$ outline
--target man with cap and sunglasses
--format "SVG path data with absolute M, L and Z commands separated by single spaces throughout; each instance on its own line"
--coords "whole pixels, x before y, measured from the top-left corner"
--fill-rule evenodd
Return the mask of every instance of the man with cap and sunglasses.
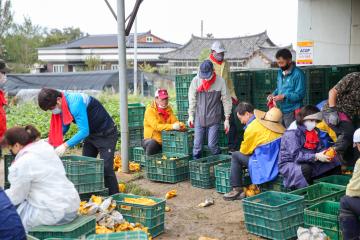
M 232 80 L 230 76 L 230 68 L 228 62 L 224 59 L 226 50 L 222 42 L 216 41 L 212 44 L 211 51 L 209 56 L 209 60 L 213 63 L 215 73 L 220 76 L 224 79 L 230 96 L 232 100 L 233 109 L 238 105 L 238 99 L 236 95 L 234 85 Z M 228 135 L 228 141 L 229 151 L 232 152 L 237 148 L 238 142 L 238 137 L 237 128 L 235 122 L 235 117 L 234 119 L 235 114 L 230 114 L 230 127 Z
M 195 131 L 193 153 L 193 158 L 198 160 L 201 156 L 205 133 L 208 132 L 208 145 L 210 150 L 213 155 L 220 154 L 220 148 L 218 143 L 220 123 L 223 118 L 222 113 L 224 108 L 224 118 L 225 116 L 224 126 L 225 132 L 228 133 L 230 126 L 229 120 L 232 106 L 230 96 L 227 89 L 225 81 L 222 77 L 217 75 L 214 70 L 213 63 L 209 60 L 205 60 L 200 66 L 199 72 L 197 76 L 195 76 L 191 83 L 188 94 L 189 104 L 188 115 L 189 113 L 188 125 L 191 127 L 195 127 Z
M 161 152 L 162 148 L 162 139 L 161 132 L 163 131 L 180 130 L 183 124 L 179 122 L 176 116 L 175 116 L 171 107 L 168 103 L 170 98 L 166 89 L 158 89 L 155 94 L 155 99 L 147 108 L 145 112 L 144 123 L 144 139 L 142 143 L 146 155 L 152 155 Z
M 0 59 L 0 139 L 4 136 L 6 129 L 6 113 L 4 109 L 4 105 L 8 104 L 5 98 L 5 94 L 3 90 L 6 79 L 7 81 L 6 75 L 10 70 L 10 69 L 7 65 L 4 60 Z M 1 147 L 0 149 L 0 157 L 1 155 Z
M 278 157 L 280 149 L 281 137 L 285 130 L 285 129 L 281 123 L 282 119 L 282 112 L 277 108 L 272 108 L 267 112 L 263 112 L 255 109 L 250 103 L 240 102 L 236 109 L 238 118 L 245 126 L 244 139 L 241 144 L 240 151 L 236 152 L 232 154 L 230 183 L 233 189 L 224 195 L 224 200 L 232 200 L 241 199 L 245 197 L 243 190 L 244 185 L 243 180 L 243 168 L 248 168 L 250 174 L 251 180 L 253 184 L 262 184 L 274 180 L 278 174 Z
M 340 224 L 344 239 L 347 240 L 360 239 L 360 178 L 360 159 L 358 159 L 355 165 L 351 180 L 347 186 L 346 191 L 346 195 L 341 198 L 340 205 Z M 360 153 L 360 128 L 355 131 L 353 137 L 353 141 L 354 145 Z

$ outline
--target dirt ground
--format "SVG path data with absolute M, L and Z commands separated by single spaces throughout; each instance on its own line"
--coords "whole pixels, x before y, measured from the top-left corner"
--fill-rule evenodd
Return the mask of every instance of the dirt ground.
M 223 200 L 221 194 L 219 194 L 213 189 L 206 190 L 192 187 L 189 181 L 176 184 L 168 184 L 152 182 L 146 179 L 132 181 L 145 189 L 149 190 L 155 197 L 164 197 L 169 190 L 177 189 L 178 196 L 172 199 L 167 200 L 167 204 L 172 210 L 166 213 L 165 222 L 165 232 L 156 238 L 156 240 L 198 240 L 199 237 L 204 236 L 221 240 L 255 240 L 260 238 L 247 233 L 244 224 L 244 218 L 242 210 L 242 205 L 241 201 L 228 202 Z M 200 208 L 196 206 L 208 197 L 212 197 L 215 201 L 215 204 L 206 208 Z M 4 165 L 3 160 L 0 160 L 0 186 L 4 185 Z M 125 180 L 121 177 L 120 178 L 121 180 Z

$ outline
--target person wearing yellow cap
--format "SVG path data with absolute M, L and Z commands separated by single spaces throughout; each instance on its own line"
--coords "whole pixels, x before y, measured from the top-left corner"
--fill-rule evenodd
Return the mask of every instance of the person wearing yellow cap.
M 163 131 L 180 130 L 183 123 L 179 122 L 176 116 L 175 116 L 171 107 L 168 103 L 170 98 L 166 89 L 158 89 L 155 94 L 155 99 L 147 108 L 145 112 L 144 121 L 144 139 L 142 143 L 146 155 L 152 155 L 161 152 L 162 148 L 162 139 L 161 132 Z
M 250 104 L 245 102 L 240 102 L 236 109 L 237 115 L 242 124 L 245 124 L 244 139 L 241 144 L 240 151 L 232 153 L 230 183 L 233 189 L 224 195 L 224 200 L 233 200 L 245 198 L 245 194 L 242 190 L 244 186 L 242 180 L 243 179 L 242 172 L 243 168 L 248 168 L 250 174 L 251 180 L 253 184 L 260 184 L 274 180 L 278 174 L 278 156 L 280 148 L 281 137 L 285 129 L 281 123 L 282 119 L 282 112 L 277 108 L 271 108 L 268 112 L 264 112 L 257 110 Z

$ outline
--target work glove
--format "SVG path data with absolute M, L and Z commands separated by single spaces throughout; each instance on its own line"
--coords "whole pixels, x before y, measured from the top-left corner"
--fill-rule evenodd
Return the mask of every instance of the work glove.
M 193 116 L 189 116 L 188 121 L 187 120 L 188 125 L 190 128 L 194 128 L 194 120 Z
M 63 156 L 67 148 L 67 146 L 65 143 L 59 146 L 55 149 L 56 154 L 60 157 Z
M 226 119 L 224 122 L 224 129 L 226 134 L 228 134 L 229 130 L 230 130 L 230 126 L 229 119 Z
M 325 155 L 325 151 L 320 152 L 315 154 L 315 159 L 318 161 L 325 163 L 331 162 L 331 159 L 327 156 Z
M 172 126 L 173 130 L 180 130 L 180 123 L 178 122 L 174 123 Z
M 339 117 L 338 113 L 335 108 L 331 107 L 328 109 L 323 111 L 323 117 L 326 123 L 333 126 L 337 126 L 339 123 Z

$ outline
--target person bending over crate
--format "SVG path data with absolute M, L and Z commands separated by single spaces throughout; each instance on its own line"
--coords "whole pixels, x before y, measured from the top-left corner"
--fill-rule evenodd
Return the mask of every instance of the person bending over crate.
M 109 189 L 109 194 L 112 195 L 118 193 L 118 184 L 116 176 L 113 170 L 113 165 L 115 149 L 119 134 L 113 120 L 103 106 L 97 99 L 82 93 L 62 93 L 56 90 L 47 88 L 43 88 L 38 95 L 38 103 L 41 109 L 45 111 L 52 110 L 52 115 L 50 125 L 49 142 L 52 146 L 56 147 L 55 151 L 61 157 L 69 147 L 73 147 L 83 141 L 83 148 L 82 153 L 84 156 L 96 158 L 100 152 L 100 158 L 104 160 L 104 175 L 105 187 Z M 66 142 L 64 142 L 63 137 L 69 129 L 71 123 L 77 124 L 78 132 Z
M 8 177 L 10 184 L 10 188 L 4 191 L 13 205 L 17 206 L 17 211 L 20 216 L 21 220 L 26 232 L 32 228 L 41 225 L 57 225 L 69 223 L 77 217 L 77 211 L 79 207 L 80 201 L 79 195 L 72 182 L 67 179 L 63 164 L 51 145 L 44 140 L 40 140 L 40 134 L 37 129 L 30 125 L 25 127 L 15 127 L 7 130 L 3 139 L 1 145 L 9 148 L 11 153 L 16 156 L 10 168 Z M 2 228 L 0 224 L 0 233 Z
M 346 189 L 346 195 L 341 198 L 340 205 L 340 224 L 341 230 L 343 234 L 344 240 L 354 240 L 360 239 L 360 157 L 356 163 L 354 168 L 353 175 Z M 360 152 L 360 128 L 355 131 L 353 138 L 353 141 L 359 152 Z
M 284 178 L 284 187 L 291 189 L 297 189 L 306 187 L 312 183 L 314 179 L 334 174 L 341 173 L 340 162 L 338 156 L 334 155 L 324 146 L 323 135 L 320 134 L 320 130 L 315 126 L 322 121 L 322 115 L 318 108 L 314 106 L 309 105 L 302 108 L 297 116 L 296 125 L 286 131 L 282 138 L 279 159 L 279 172 Z
M 245 124 L 244 139 L 241 144 L 240 151 L 232 153 L 230 183 L 233 189 L 232 191 L 224 195 L 224 200 L 233 200 L 245 198 L 245 194 L 243 191 L 243 168 L 245 167 L 249 169 L 251 180 L 253 184 L 261 184 L 275 179 L 278 174 L 278 164 L 277 164 L 280 147 L 281 137 L 285 130 L 285 129 L 281 123 L 282 117 L 281 111 L 277 108 L 271 108 L 268 112 L 264 112 L 257 110 L 250 104 L 242 101 L 237 107 L 237 115 L 242 124 Z
M 166 89 L 158 89 L 155 94 L 155 99 L 147 108 L 145 112 L 144 123 L 144 139 L 142 142 L 142 146 L 147 156 L 156 154 L 161 152 L 162 148 L 162 139 L 161 132 L 164 131 L 180 130 L 184 125 L 183 123 L 179 122 L 176 116 L 175 116 L 171 107 L 168 103 L 170 98 Z
M 213 63 L 209 60 L 205 60 L 200 66 L 199 72 L 197 76 L 195 76 L 191 83 L 188 94 L 189 100 L 189 107 L 188 111 L 189 115 L 188 122 L 189 127 L 195 127 L 194 143 L 193 150 L 193 159 L 200 159 L 205 134 L 207 130 L 208 134 L 208 145 L 211 152 L 214 155 L 220 154 L 221 152 L 218 142 L 220 123 L 222 119 L 222 108 L 223 106 L 225 116 L 224 127 L 226 133 L 228 133 L 230 126 L 229 120 L 232 107 L 231 97 L 228 93 L 227 87 L 224 79 L 216 74 L 214 70 Z

